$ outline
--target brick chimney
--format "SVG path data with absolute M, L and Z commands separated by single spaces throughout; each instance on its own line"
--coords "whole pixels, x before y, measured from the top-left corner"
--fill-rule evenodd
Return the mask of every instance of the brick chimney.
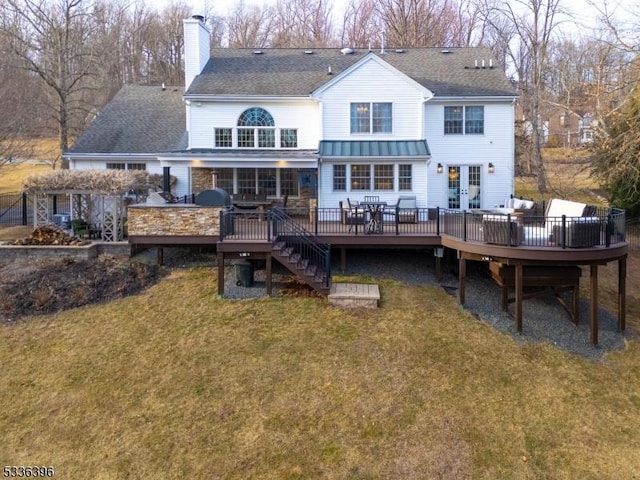
M 193 15 L 191 18 L 183 20 L 184 30 L 185 66 L 185 90 L 187 90 L 194 79 L 202 71 L 210 57 L 210 33 L 206 26 L 204 17 L 199 15 Z

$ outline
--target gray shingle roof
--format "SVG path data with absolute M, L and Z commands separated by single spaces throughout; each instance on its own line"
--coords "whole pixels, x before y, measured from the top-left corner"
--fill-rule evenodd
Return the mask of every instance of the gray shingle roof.
M 233 49 L 223 48 L 212 50 L 211 58 L 200 75 L 195 78 L 187 91 L 186 95 L 228 95 L 307 96 L 368 54 L 368 50 L 356 50 L 351 54 L 343 55 L 339 49 L 313 49 L 310 55 L 303 49 L 262 49 L 260 54 L 254 54 L 255 49 Z M 374 53 L 388 63 L 433 92 L 437 96 L 514 96 L 514 90 L 501 67 L 492 56 L 488 48 L 479 47 L 475 48 L 415 48 L 405 49 L 400 53 L 394 49 L 388 49 L 386 54 Z M 329 67 L 333 75 L 328 75 Z M 493 68 L 489 68 L 490 60 Z
M 125 85 L 101 111 L 88 128 L 66 153 L 70 155 L 87 153 L 134 154 L 155 153 L 185 148 L 186 144 L 186 125 L 185 120 L 186 110 L 182 96 L 183 88 L 169 87 L 164 90 L 159 86 L 147 86 Z

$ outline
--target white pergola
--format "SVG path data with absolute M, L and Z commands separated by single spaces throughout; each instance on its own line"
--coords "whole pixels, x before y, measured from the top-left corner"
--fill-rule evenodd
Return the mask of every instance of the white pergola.
M 33 196 L 34 228 L 53 223 L 51 206 L 54 196 L 66 195 L 70 197 L 71 219 L 83 219 L 94 228 L 99 230 L 103 241 L 113 242 L 123 240 L 126 215 L 125 196 L 127 192 L 147 189 L 151 186 L 150 175 L 143 171 L 103 170 L 60 170 L 28 178 L 25 183 L 25 191 Z

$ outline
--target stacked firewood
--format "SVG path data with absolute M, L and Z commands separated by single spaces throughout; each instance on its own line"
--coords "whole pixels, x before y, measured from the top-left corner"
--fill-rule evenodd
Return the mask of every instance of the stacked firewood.
M 80 238 L 70 236 L 65 230 L 58 226 L 54 225 L 45 225 L 35 229 L 28 237 L 16 240 L 13 244 L 16 245 L 54 245 L 58 246 L 63 245 L 69 245 L 76 246 L 87 245 L 89 242 Z

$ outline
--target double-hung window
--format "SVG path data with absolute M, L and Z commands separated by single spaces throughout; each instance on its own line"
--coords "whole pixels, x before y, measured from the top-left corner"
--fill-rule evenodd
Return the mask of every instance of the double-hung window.
M 351 133 L 362 134 L 392 133 L 392 103 L 367 103 L 351 103 L 350 107 Z
M 484 134 L 484 106 L 444 106 L 444 135 L 455 134 Z
M 347 180 L 346 173 L 346 165 L 342 164 L 333 165 L 333 191 L 346 191 L 346 184 Z

